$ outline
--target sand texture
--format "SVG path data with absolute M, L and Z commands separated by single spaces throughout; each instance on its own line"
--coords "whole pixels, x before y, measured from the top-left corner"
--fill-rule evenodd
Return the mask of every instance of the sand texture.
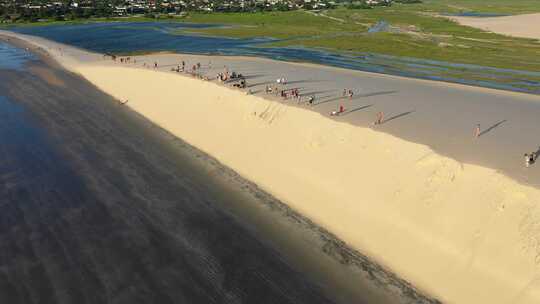
M 540 13 L 533 14 L 527 14 L 511 16 L 491 17 L 451 17 L 451 19 L 456 21 L 460 24 L 477 28 L 488 31 L 505 35 L 536 39 L 540 39 Z
M 189 143 L 210 154 L 306 216 L 337 235 L 346 242 L 399 274 L 417 286 L 447 303 L 539 303 L 540 296 L 540 190 L 532 185 L 537 182 L 538 168 L 523 168 L 522 150 L 538 148 L 526 134 L 538 134 L 539 97 L 535 96 L 311 66 L 243 58 L 227 59 L 211 59 L 214 67 L 225 61 L 231 66 L 244 62 L 242 73 L 252 76 L 253 90 L 261 91 L 260 69 L 248 69 L 262 63 L 271 80 L 275 75 L 275 69 L 286 75 L 308 94 L 315 94 L 327 102 L 311 107 L 264 96 L 249 96 L 243 91 L 175 73 L 140 67 L 142 61 L 178 62 L 178 55 L 138 56 L 139 63 L 131 66 L 111 63 L 95 55 L 66 47 L 60 54 L 52 43 L 32 38 L 68 68 L 119 100 L 128 100 L 127 105 Z M 339 87 L 353 87 L 364 87 L 360 98 L 349 101 L 341 100 Z M 472 125 L 481 119 L 489 126 L 479 138 L 472 138 Z M 349 114 L 335 118 L 327 115 L 338 103 L 346 103 Z M 375 127 L 371 126 L 377 111 L 385 110 L 385 124 Z

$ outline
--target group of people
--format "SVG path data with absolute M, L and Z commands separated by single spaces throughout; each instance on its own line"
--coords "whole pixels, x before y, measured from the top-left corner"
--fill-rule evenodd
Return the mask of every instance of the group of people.
M 286 100 L 290 97 L 291 97 L 298 102 L 302 102 L 302 97 L 300 93 L 300 89 L 298 88 L 287 89 L 285 88 L 279 88 L 278 85 L 266 85 L 265 92 L 267 94 L 273 94 L 277 96 L 280 96 L 282 99 Z M 308 99 L 308 103 L 312 106 L 315 98 L 316 97 L 312 96 L 311 95 Z M 285 81 L 285 79 L 284 78 L 280 78 L 278 83 L 282 85 Z
M 280 96 L 285 100 L 290 96 L 295 99 L 298 100 L 300 99 L 299 89 L 297 88 L 293 88 L 295 89 L 286 90 L 288 89 L 282 89 L 280 92 Z
M 247 87 L 247 83 L 245 79 L 246 78 L 240 78 L 240 81 L 233 84 L 233 87 L 241 88 L 242 89 Z
M 131 63 L 131 57 L 120 57 L 120 62 L 123 63 Z M 136 59 L 134 59 L 133 62 L 136 63 Z
M 133 61 L 132 58 L 128 56 L 126 57 L 117 57 L 116 55 L 112 54 L 104 54 L 103 57 L 105 58 L 109 57 L 111 58 L 113 62 L 117 62 L 118 59 L 122 64 L 127 63 L 125 64 L 133 62 L 135 64 L 137 63 L 136 58 L 133 58 Z
M 233 81 L 239 80 L 245 82 L 245 78 L 242 74 L 234 72 L 234 71 L 230 73 L 229 72 L 227 68 L 225 68 L 224 72 L 220 73 L 217 74 L 216 79 L 222 82 Z
M 287 84 L 287 80 L 283 77 L 276 79 L 276 85 L 267 85 L 265 91 L 266 94 L 271 94 L 280 95 L 283 99 L 287 99 L 290 96 L 297 100 L 301 101 L 301 96 L 298 88 L 291 89 L 279 88 L 279 86 L 284 86 Z M 216 79 L 222 82 L 226 82 L 231 80 L 235 80 L 234 87 L 243 89 L 247 88 L 247 83 L 244 76 L 235 72 L 229 73 L 228 68 L 224 66 L 224 72 L 218 73 Z M 538 156 L 538 152 L 524 153 L 525 167 L 529 167 L 536 162 Z M 384 112 L 380 111 L 376 113 L 376 118 L 372 125 L 380 125 L 384 123 Z M 330 116 L 338 116 L 346 112 L 345 107 L 341 104 L 339 104 L 337 109 L 330 112 Z M 343 89 L 342 97 L 352 100 L 354 93 L 352 89 Z M 473 134 L 475 138 L 481 137 L 482 133 L 480 124 L 477 124 Z M 182 61 L 176 68 L 171 70 L 178 72 L 185 71 L 185 61 Z M 132 57 L 120 57 L 120 63 L 131 63 Z M 201 64 L 197 63 L 192 66 L 192 71 L 195 75 L 197 71 L 201 69 Z M 314 105 L 315 95 L 308 96 L 307 103 L 310 105 Z M 117 57 L 114 55 L 106 55 L 103 57 L 110 56 L 113 61 L 117 62 Z M 156 60 L 153 65 L 154 69 L 158 69 L 158 64 Z M 209 77 L 202 77 L 207 81 Z M 132 59 L 135 64 L 137 59 Z M 127 100 L 121 103 L 123 104 L 127 103 Z M 143 66 L 147 66 L 145 62 Z M 211 67 L 211 63 L 209 63 L 209 67 Z M 251 90 L 247 92 L 250 94 Z
M 180 61 L 182 62 L 175 67 L 177 68 L 173 68 L 170 70 L 177 72 L 177 73 L 184 72 L 185 70 L 185 61 Z
M 279 78 L 276 81 L 277 84 L 280 85 L 286 85 L 287 83 L 286 79 L 283 77 Z
M 350 99 L 352 99 L 354 94 L 353 91 L 354 90 L 348 89 L 344 89 L 342 95 L 342 97 L 346 98 L 347 96 Z

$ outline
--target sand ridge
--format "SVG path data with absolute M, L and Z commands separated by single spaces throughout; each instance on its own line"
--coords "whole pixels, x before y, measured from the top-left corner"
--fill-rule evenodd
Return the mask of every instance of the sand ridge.
M 133 73 L 131 81 L 144 81 L 160 92 L 165 92 L 168 86 L 192 88 L 181 92 L 168 92 L 155 99 L 148 90 L 134 89 L 126 82 L 118 81 L 128 68 L 87 66 L 79 69 L 82 74 L 101 88 L 119 98 L 130 98 L 130 106 L 170 131 L 212 155 L 287 203 L 292 207 L 338 235 L 348 243 L 373 257 L 414 283 L 450 303 L 505 303 L 520 299 L 517 303 L 533 303 L 539 300 L 536 288 L 527 288 L 539 273 L 537 238 L 535 223 L 539 222 L 536 203 L 540 195 L 537 189 L 520 185 L 490 169 L 461 163 L 438 155 L 425 146 L 407 142 L 395 137 L 322 117 L 318 114 L 226 89 L 211 83 L 143 70 Z

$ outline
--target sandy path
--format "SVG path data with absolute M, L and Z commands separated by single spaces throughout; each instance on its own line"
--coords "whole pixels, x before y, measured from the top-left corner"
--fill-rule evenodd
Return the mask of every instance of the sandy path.
M 540 13 L 533 14 L 527 14 L 511 16 L 493 17 L 450 17 L 454 20 L 463 25 L 469 26 L 497 33 L 511 36 L 540 39 Z

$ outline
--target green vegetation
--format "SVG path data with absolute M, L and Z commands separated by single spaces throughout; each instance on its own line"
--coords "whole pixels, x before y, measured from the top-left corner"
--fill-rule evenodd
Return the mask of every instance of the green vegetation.
M 270 12 L 246 14 L 240 14 L 218 13 L 208 14 L 192 13 L 183 19 L 187 22 L 196 23 L 217 24 L 232 25 L 231 27 L 191 30 L 189 31 L 218 36 L 223 36 L 239 38 L 260 37 L 271 37 L 281 39 L 289 39 L 307 37 L 311 37 L 342 32 L 353 32 L 358 30 L 358 26 L 354 24 L 339 22 L 304 11 L 290 11 L 288 12 Z
M 16 26 L 18 27 L 35 26 L 62 25 L 68 25 L 81 24 L 103 22 L 147 22 L 164 21 L 168 21 L 173 22 L 178 21 L 178 18 L 170 17 L 167 15 L 163 15 L 154 17 L 150 17 L 142 15 L 136 15 L 138 16 L 120 17 L 93 17 L 76 19 L 58 20 L 52 19 L 42 20 L 38 22 L 5 23 L 0 25 L 0 29 Z
M 460 25 L 440 16 L 441 13 L 455 13 L 461 11 L 473 11 L 495 13 L 507 13 L 540 11 L 540 1 L 524 0 L 505 1 L 499 0 L 489 0 L 489 6 L 486 0 L 426 0 L 416 4 L 395 4 L 390 7 L 374 7 L 370 9 L 347 9 L 343 8 L 316 12 L 301 11 L 240 14 L 214 13 L 210 14 L 190 13 L 183 19 L 185 22 L 223 24 L 230 26 L 218 28 L 190 30 L 205 35 L 232 37 L 239 38 L 262 37 L 271 37 L 281 40 L 270 45 L 274 46 L 294 46 L 298 45 L 350 52 L 364 52 L 438 60 L 450 62 L 475 64 L 487 66 L 535 71 L 540 71 L 540 43 L 534 40 L 504 36 Z M 381 20 L 389 24 L 380 32 L 368 34 L 368 29 Z
M 540 12 L 540 0 L 424 0 L 420 3 L 400 3 L 396 2 L 390 7 L 373 7 L 369 9 L 348 9 L 344 7 L 318 11 L 307 11 L 303 10 L 244 13 L 220 13 L 186 12 L 181 16 L 162 15 L 133 17 L 77 19 L 69 23 L 105 21 L 155 21 L 155 20 L 226 25 L 218 28 L 189 29 L 189 32 L 207 35 L 238 38 L 269 37 L 280 40 L 269 44 L 275 46 L 302 46 L 331 49 L 335 51 L 372 53 L 438 60 L 457 63 L 467 63 L 493 67 L 519 69 L 530 71 L 540 71 L 540 42 L 530 39 L 515 38 L 491 33 L 460 25 L 441 16 L 445 14 L 468 12 L 510 14 Z M 381 21 L 385 22 L 377 33 L 367 32 L 371 27 Z M 58 24 L 57 20 L 49 24 Z

